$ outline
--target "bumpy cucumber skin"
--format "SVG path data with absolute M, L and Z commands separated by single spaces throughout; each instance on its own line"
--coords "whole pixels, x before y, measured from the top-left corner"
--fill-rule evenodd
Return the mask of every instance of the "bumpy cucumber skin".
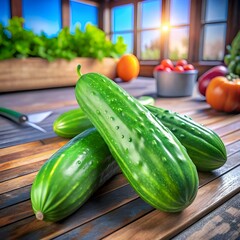
M 146 106 L 165 126 L 169 128 L 171 132 L 175 135 L 186 149 L 190 157 L 196 166 L 199 171 L 211 171 L 219 168 L 224 165 L 227 159 L 226 149 L 224 144 L 219 136 L 213 131 L 195 122 L 187 116 L 181 115 L 171 111 L 159 108 L 152 106 Z
M 53 131 L 59 136 L 66 138 L 70 138 L 74 137 L 85 130 L 94 126 L 92 124 L 91 122 L 87 117 L 85 113 L 80 109 L 79 108 L 77 109 L 73 109 L 60 115 L 54 122 L 53 125 Z
M 54 121 L 53 126 L 53 130 L 58 136 L 66 138 L 70 138 L 74 137 L 82 132 L 87 129 L 93 127 L 92 123 L 91 122 L 83 111 L 79 108 L 75 109 L 73 109 L 59 115 L 57 119 Z M 142 96 L 137 100 L 144 105 L 152 105 L 154 104 L 154 100 L 152 97 L 146 96 Z
M 118 164 L 131 185 L 142 199 L 157 209 L 168 212 L 177 212 L 181 211 L 191 204 L 195 197 L 198 189 L 198 177 L 195 165 L 193 164 L 186 151 L 177 138 L 153 115 L 141 104 L 111 80 L 102 75 L 95 73 L 89 73 L 82 76 L 78 81 L 75 89 L 76 99 L 105 141 Z
M 41 168 L 35 179 L 31 189 L 31 201 L 33 210 L 37 217 L 42 214 L 44 218 L 40 220 L 55 222 L 60 220 L 68 216 L 78 209 L 98 188 L 119 171 L 119 167 L 113 159 L 107 146 L 98 132 L 95 128 L 91 128 L 80 134 L 71 140 L 54 154 L 50 158 Z
M 218 135 L 213 131 L 195 122 L 188 117 L 168 110 L 157 107 L 151 106 L 146 106 L 165 126 L 169 128 L 172 133 L 176 136 L 181 143 L 186 148 L 189 155 L 199 171 L 212 171 L 217 169 L 223 166 L 227 159 L 226 149 L 222 141 Z M 84 130 L 93 125 L 81 108 L 71 110 L 62 114 L 58 118 L 54 123 L 54 127 L 55 131 L 59 136 L 68 137 L 73 137 L 80 133 Z

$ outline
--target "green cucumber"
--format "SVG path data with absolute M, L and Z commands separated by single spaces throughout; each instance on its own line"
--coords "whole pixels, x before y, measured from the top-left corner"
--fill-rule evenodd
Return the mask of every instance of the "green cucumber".
M 195 198 L 198 188 L 198 177 L 196 168 L 188 155 L 186 150 L 176 137 L 153 115 L 140 103 L 132 97 L 117 84 L 105 76 L 95 73 L 89 73 L 81 76 L 76 85 L 75 90 L 76 99 L 88 117 L 102 136 L 115 160 L 131 185 L 142 199 L 157 209 L 168 212 L 177 212 L 181 211 L 191 204 Z M 78 69 L 80 73 L 80 67 Z
M 196 166 L 199 171 L 211 171 L 219 168 L 224 165 L 227 159 L 226 149 L 223 142 L 217 134 L 213 131 L 197 123 L 188 117 L 178 114 L 174 112 L 159 108 L 151 106 L 146 106 L 165 126 L 169 128 L 171 132 L 175 135 L 186 149 L 190 157 Z
M 58 136 L 66 138 L 70 138 L 74 137 L 82 132 L 87 129 L 93 127 L 92 123 L 91 122 L 87 117 L 85 113 L 79 108 L 75 109 L 72 109 L 68 111 L 63 113 L 57 117 L 53 124 L 53 130 Z
M 95 191 L 114 175 L 119 172 L 119 167 L 113 159 L 107 146 L 98 132 L 94 127 L 78 135 L 61 148 L 54 154 L 48 160 L 41 168 L 34 180 L 31 190 L 31 199 L 32 207 L 37 219 L 47 221 L 56 222 L 68 216 L 78 209 Z
M 59 115 L 56 119 L 53 124 L 53 130 L 58 136 L 66 138 L 70 138 L 74 137 L 85 130 L 93 126 L 91 122 L 87 117 L 85 113 L 79 108 L 75 109 L 73 109 Z M 153 98 L 149 96 L 142 96 L 138 98 L 138 101 L 144 105 L 154 105 L 154 98 Z
M 222 141 L 218 135 L 213 131 L 197 123 L 186 116 L 181 115 L 177 113 L 153 106 L 147 106 L 147 107 L 165 126 L 169 128 L 172 133 L 176 136 L 181 143 L 187 150 L 188 154 L 199 171 L 212 171 L 217 169 L 224 165 L 227 159 L 226 149 Z M 54 123 L 54 129 L 57 135 L 65 137 L 73 137 L 81 132 L 86 128 L 89 126 L 93 126 L 91 122 L 81 108 L 78 108 L 64 113 L 58 117 Z

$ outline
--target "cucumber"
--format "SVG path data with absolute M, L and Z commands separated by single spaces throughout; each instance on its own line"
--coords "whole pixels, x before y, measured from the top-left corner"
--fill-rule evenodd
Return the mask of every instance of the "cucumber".
M 41 168 L 36 176 L 31 189 L 31 199 L 32 207 L 37 219 L 47 221 L 56 222 L 70 215 L 86 202 L 92 194 L 110 178 L 119 172 L 119 167 L 113 159 L 107 146 L 98 132 L 95 128 L 91 128 L 78 135 L 61 148 L 54 154 L 50 158 Z
M 199 171 L 211 171 L 219 168 L 224 165 L 227 159 L 226 149 L 224 144 L 218 135 L 213 131 L 197 123 L 188 117 L 176 113 L 171 111 L 151 106 L 146 106 L 165 126 L 169 128 L 171 132 L 175 135 L 186 149 L 190 157 L 196 166 Z
M 82 132 L 87 129 L 93 127 L 93 126 L 91 122 L 87 117 L 85 113 L 79 108 L 75 109 L 73 109 L 63 113 L 57 117 L 53 124 L 53 130 L 58 136 L 66 138 L 70 138 L 74 137 Z
M 58 136 L 66 138 L 70 138 L 74 137 L 85 130 L 93 126 L 91 122 L 82 110 L 82 109 L 78 108 L 77 109 L 73 109 L 59 115 L 56 119 L 53 124 L 53 130 Z M 154 98 L 153 98 L 149 96 L 142 96 L 138 98 L 138 101 L 142 103 L 144 105 L 154 105 Z
M 222 141 L 218 135 L 213 131 L 199 124 L 187 117 L 171 111 L 153 106 L 148 106 L 147 107 L 165 126 L 169 128 L 172 133 L 176 136 L 181 143 L 187 150 L 188 154 L 199 171 L 212 171 L 217 169 L 224 165 L 227 159 L 226 149 Z M 91 122 L 81 108 L 71 110 L 60 115 L 54 123 L 54 129 L 57 135 L 65 137 L 73 137 L 83 131 L 88 125 L 93 126 Z
M 141 198 L 155 208 L 167 212 L 177 212 L 181 211 L 191 204 L 195 198 L 198 188 L 198 177 L 195 165 L 194 165 L 183 146 L 175 136 L 153 115 L 140 103 L 132 97 L 117 84 L 105 76 L 95 73 L 88 73 L 81 76 L 76 85 L 75 89 L 75 93 L 77 101 L 96 128 L 108 146 L 111 153 L 129 182 Z M 80 67 L 78 69 L 80 75 Z

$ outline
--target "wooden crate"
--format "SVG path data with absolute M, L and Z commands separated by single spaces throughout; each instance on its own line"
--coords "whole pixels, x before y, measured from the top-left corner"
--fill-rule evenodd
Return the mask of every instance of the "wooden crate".
M 78 77 L 76 69 L 78 64 L 82 65 L 81 73 L 94 72 L 98 72 L 103 74 L 107 76 L 113 80 L 116 76 L 116 68 L 117 60 L 112 58 L 106 58 L 101 61 L 96 59 L 86 58 L 76 58 L 70 61 L 62 59 L 57 60 L 52 62 L 48 62 L 47 60 L 39 58 L 29 58 L 25 59 L 12 59 L 0 61 L 0 92 L 5 92 L 25 90 L 40 89 L 58 87 L 70 86 L 74 86 L 79 77 Z

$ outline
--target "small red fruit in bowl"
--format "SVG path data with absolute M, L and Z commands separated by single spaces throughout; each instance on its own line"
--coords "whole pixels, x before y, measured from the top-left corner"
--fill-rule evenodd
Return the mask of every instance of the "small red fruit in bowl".
M 173 70 L 176 72 L 184 72 L 184 67 L 182 66 L 175 66 Z
M 184 66 L 188 64 L 188 63 L 185 59 L 181 59 L 177 61 L 176 66 Z
M 161 62 L 161 66 L 162 64 L 165 68 L 166 71 L 166 68 L 170 68 L 171 70 L 175 67 L 174 66 L 171 60 L 169 59 L 163 59 Z
M 164 71 L 164 66 L 160 64 L 161 65 L 157 65 L 154 69 L 154 71 Z
M 195 69 L 193 65 L 192 64 L 188 64 L 184 66 L 183 67 L 185 71 L 194 70 Z
M 172 70 L 170 67 L 166 67 L 165 66 L 164 71 L 169 72 L 173 71 Z

